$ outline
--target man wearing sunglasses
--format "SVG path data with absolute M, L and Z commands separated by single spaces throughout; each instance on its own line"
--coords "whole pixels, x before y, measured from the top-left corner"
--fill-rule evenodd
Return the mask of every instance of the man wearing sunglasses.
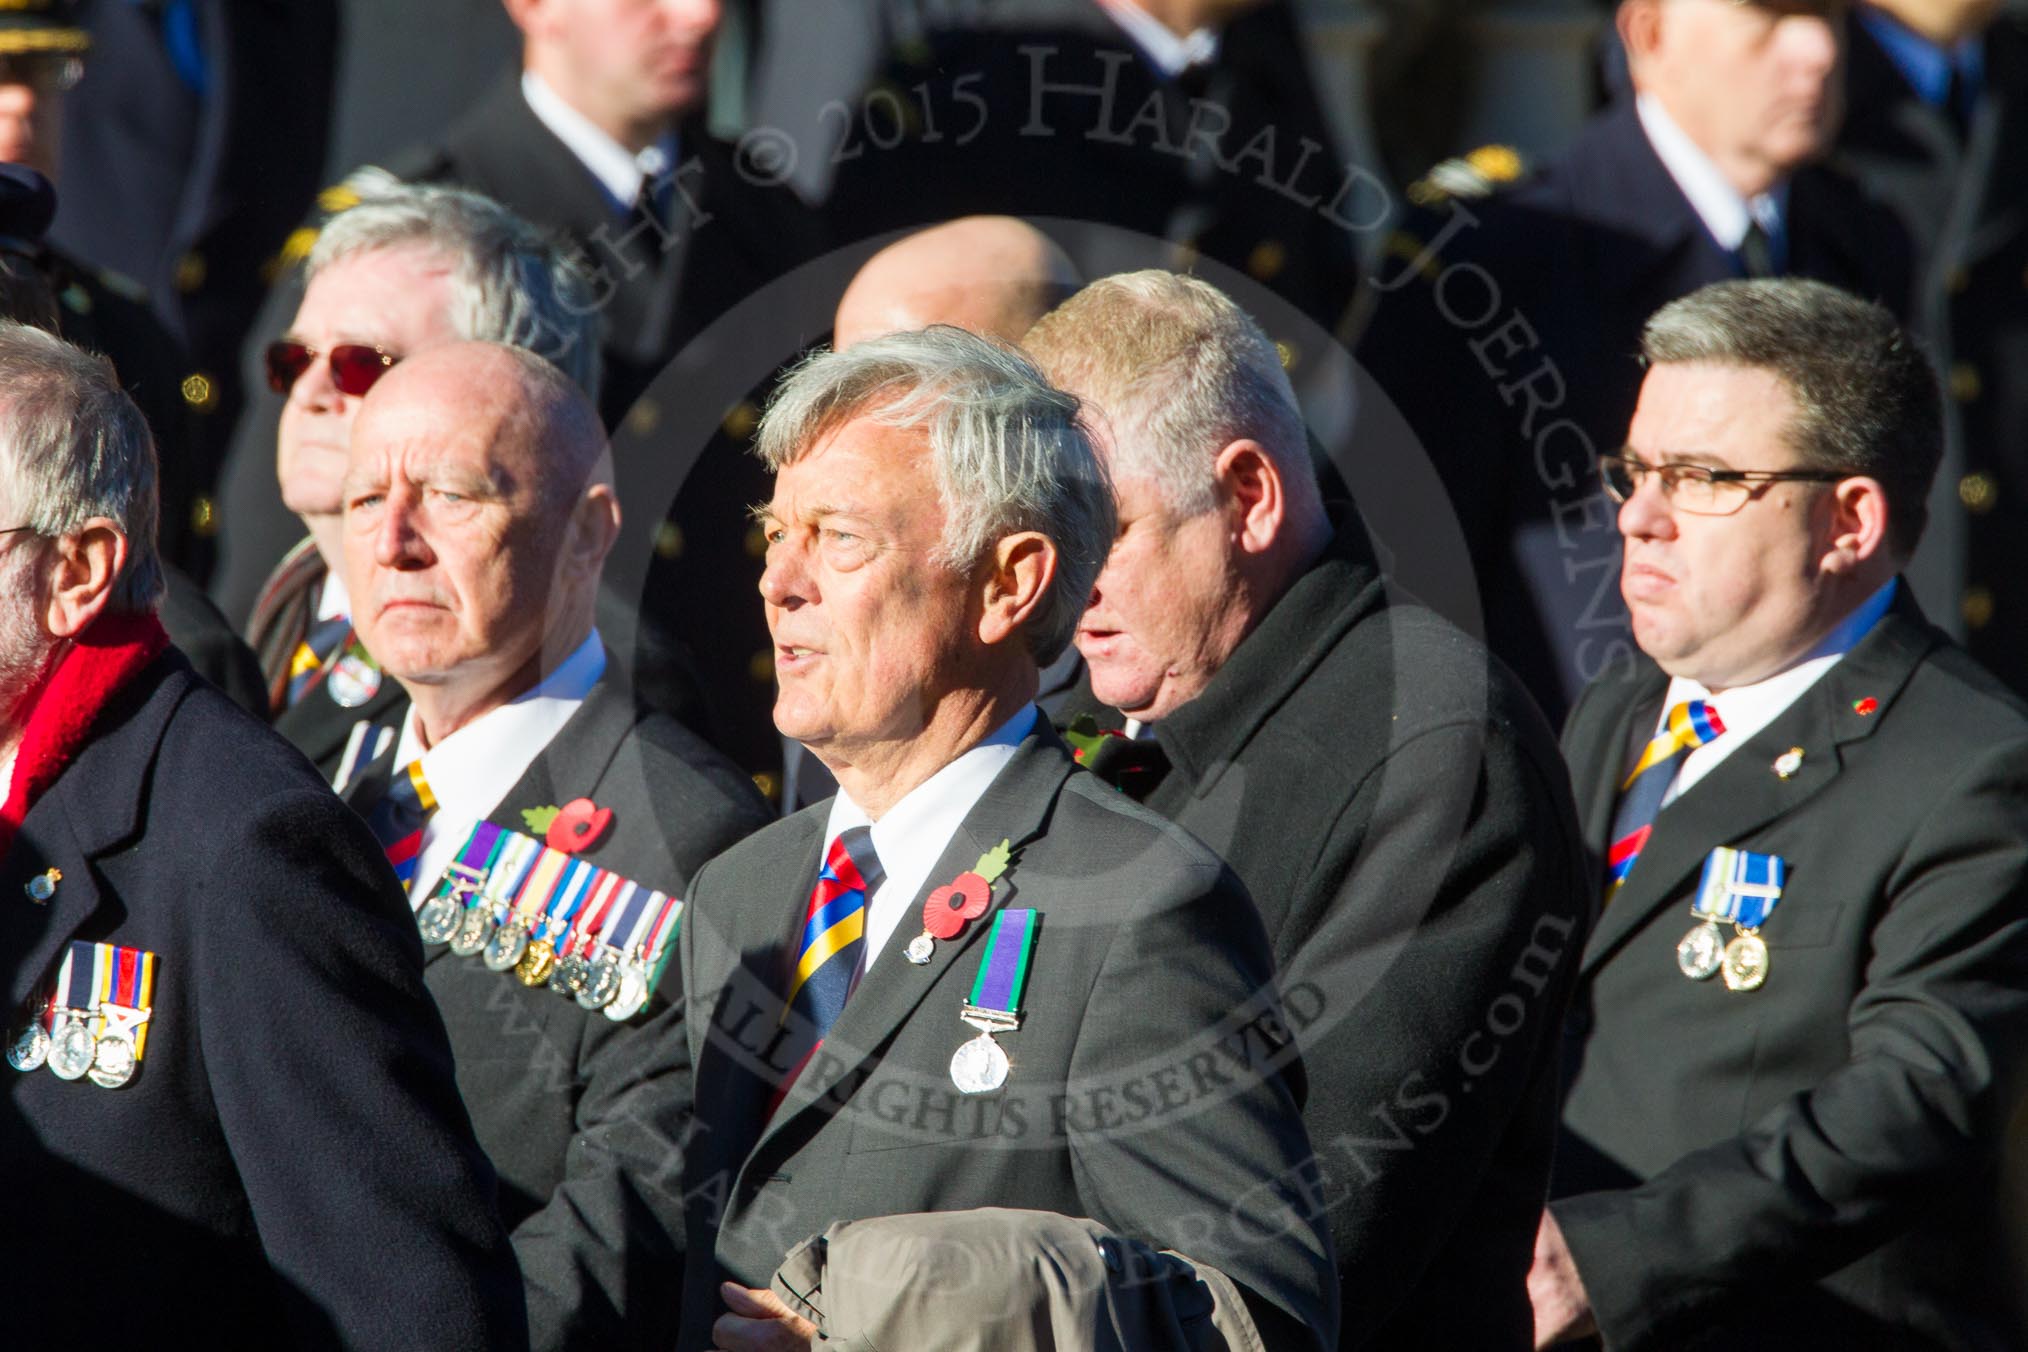
M 1667 302 L 1713 282 L 1740 276 L 1798 276 L 1822 279 L 1900 310 L 1910 290 L 1907 237 L 1888 211 L 1868 200 L 1850 180 L 1818 163 L 1839 118 L 1840 0 L 1621 0 L 1615 17 L 1632 87 L 1582 127 L 1556 164 L 1487 200 L 1449 203 L 1409 220 L 1374 283 L 1381 300 L 1359 352 L 1445 480 L 1473 556 L 1489 645 L 1515 669 L 1555 723 L 1591 678 L 1629 664 L 1637 654 L 1615 586 L 1619 542 L 1591 487 L 1593 455 L 1615 448 L 1634 406 L 1640 373 L 1632 359 L 1644 320 Z
M 1569 1023 L 1564 1132 L 1529 1283 L 1539 1346 L 1595 1332 L 1611 1347 L 2016 1347 L 1999 1185 L 2005 1121 L 2020 1101 L 2028 1009 L 2028 711 L 1922 615 L 1901 575 L 1921 536 L 1944 432 L 1936 376 L 1887 311 L 1815 282 L 1737 280 L 1703 289 L 1657 312 L 1643 334 L 1647 372 L 1623 451 L 1600 461 L 1625 548 L 1619 583 L 1644 660 L 1589 687 L 1573 712 L 1563 740 L 1605 904 L 1585 950 Z
M 482 339 L 526 347 L 554 362 L 591 396 L 598 390 L 597 329 L 584 282 L 534 229 L 499 205 L 475 194 L 446 188 L 404 186 L 341 214 L 323 231 L 308 261 L 302 302 L 287 332 L 264 352 L 269 387 L 285 397 L 276 438 L 276 467 L 283 503 L 310 531 L 273 570 L 256 603 L 247 631 L 262 664 L 277 728 L 330 777 L 340 769 L 346 747 L 375 727 L 397 725 L 406 696 L 381 671 L 352 626 L 350 598 L 338 572 L 341 494 L 352 423 L 362 399 L 384 373 L 405 357 L 455 339 Z

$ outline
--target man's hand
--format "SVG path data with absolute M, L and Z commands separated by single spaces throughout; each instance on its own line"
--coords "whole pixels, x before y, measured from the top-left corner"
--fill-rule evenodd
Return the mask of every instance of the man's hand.
M 743 1288 L 732 1282 L 723 1282 L 720 1291 L 729 1312 L 717 1319 L 713 1327 L 714 1352 L 808 1352 L 817 1334 L 817 1326 L 791 1312 L 771 1290 Z
M 1563 1341 L 1593 1335 L 1597 1330 L 1588 1297 L 1563 1234 L 1551 1213 L 1545 1208 L 1540 1223 L 1527 1285 L 1534 1315 L 1535 1347 L 1539 1350 Z

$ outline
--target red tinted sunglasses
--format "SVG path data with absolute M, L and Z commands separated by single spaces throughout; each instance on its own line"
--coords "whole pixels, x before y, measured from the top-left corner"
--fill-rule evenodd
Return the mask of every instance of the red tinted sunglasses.
M 353 397 L 364 396 L 384 373 L 401 358 L 366 344 L 340 344 L 330 349 L 328 356 L 332 382 L 341 393 Z M 269 386 L 277 393 L 285 396 L 321 353 L 316 349 L 294 340 L 280 340 L 271 344 L 265 351 L 265 365 Z

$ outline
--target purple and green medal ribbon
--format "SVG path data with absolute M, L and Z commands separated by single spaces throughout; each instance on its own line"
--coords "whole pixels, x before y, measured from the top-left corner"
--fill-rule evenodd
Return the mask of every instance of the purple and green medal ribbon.
M 502 828 L 493 822 L 481 821 L 474 829 L 455 861 L 461 867 L 482 878 L 489 875 L 508 837 Z M 447 869 L 439 882 L 439 890 L 447 895 L 456 888 L 457 875 Z
M 1029 970 L 1032 949 L 1039 924 L 1039 913 L 1032 909 L 1009 910 L 997 914 L 971 994 L 970 1005 L 1011 1015 L 1018 1014 Z

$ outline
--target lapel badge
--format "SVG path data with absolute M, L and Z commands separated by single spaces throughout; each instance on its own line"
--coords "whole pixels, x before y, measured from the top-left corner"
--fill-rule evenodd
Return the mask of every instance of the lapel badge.
M 1880 704 L 1876 698 L 1869 696 L 1854 701 L 1852 707 L 1855 713 L 1862 717 L 1872 716 L 1878 709 Z
M 610 808 L 599 807 L 589 798 L 581 797 L 561 806 L 545 805 L 521 810 L 521 814 L 530 831 L 540 836 L 548 847 L 567 854 L 577 854 L 593 847 L 605 835 L 615 816 Z
M 1805 754 L 1804 749 L 1800 747 L 1792 747 L 1774 760 L 1773 767 L 1774 773 L 1783 780 L 1789 780 L 1800 770 Z
M 37 905 L 47 903 L 53 896 L 57 883 L 61 881 L 63 874 L 59 868 L 52 867 L 29 880 L 25 885 L 24 890 L 28 898 Z
M 925 901 L 923 912 L 924 930 L 907 944 L 904 954 L 908 961 L 918 966 L 928 964 L 934 956 L 934 939 L 956 939 L 969 923 L 983 915 L 990 908 L 992 887 L 1011 863 L 1011 840 L 1004 841 L 980 857 L 973 869 L 960 874 L 950 883 L 936 888 Z

